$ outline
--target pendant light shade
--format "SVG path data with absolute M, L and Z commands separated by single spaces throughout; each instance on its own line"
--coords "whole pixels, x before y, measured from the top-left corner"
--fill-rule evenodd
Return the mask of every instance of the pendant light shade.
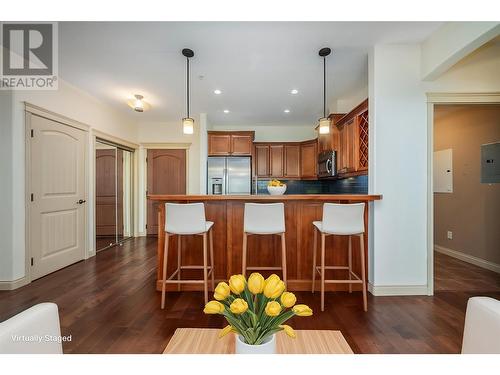
M 322 134 L 329 134 L 330 130 L 330 119 L 328 118 L 323 118 L 319 119 L 319 133 Z
M 182 119 L 183 131 L 184 134 L 194 134 L 194 119 L 190 118 L 189 110 L 190 108 L 190 93 L 189 78 L 190 74 L 189 59 L 194 56 L 194 52 L 190 49 L 183 49 L 182 54 L 186 57 L 187 77 L 186 84 L 187 90 L 186 94 L 187 110 L 187 116 Z
M 187 117 L 182 119 L 183 129 L 183 133 L 186 134 L 193 134 L 194 132 L 194 120 L 191 118 Z
M 319 52 L 319 56 L 323 57 L 323 113 L 323 117 L 319 119 L 319 134 L 329 134 L 330 130 L 330 121 L 326 114 L 326 58 L 331 52 L 331 48 L 322 48 Z

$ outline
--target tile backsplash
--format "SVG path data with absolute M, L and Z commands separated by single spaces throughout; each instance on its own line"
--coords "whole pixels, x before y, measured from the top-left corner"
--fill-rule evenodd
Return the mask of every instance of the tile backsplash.
M 368 194 L 368 178 L 367 174 L 362 176 L 359 176 L 336 180 L 329 180 L 325 179 L 321 180 L 294 180 L 278 179 L 287 185 L 287 190 L 285 194 Z M 258 194 L 268 194 L 267 185 L 271 179 L 263 179 L 258 179 Z

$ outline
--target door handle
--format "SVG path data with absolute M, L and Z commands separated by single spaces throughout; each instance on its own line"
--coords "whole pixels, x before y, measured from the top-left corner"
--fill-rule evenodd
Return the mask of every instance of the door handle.
M 75 203 L 79 204 L 82 204 L 86 202 L 86 200 L 81 199 Z

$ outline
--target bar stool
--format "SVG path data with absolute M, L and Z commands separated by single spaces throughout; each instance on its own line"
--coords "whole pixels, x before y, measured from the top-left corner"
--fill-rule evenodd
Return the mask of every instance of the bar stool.
M 213 264 L 214 260 L 213 251 L 213 240 L 212 227 L 214 223 L 210 221 L 206 221 L 205 214 L 205 208 L 203 203 L 181 204 L 165 203 L 165 244 L 164 248 L 161 308 L 164 309 L 165 301 L 166 283 L 177 283 L 179 291 L 180 289 L 180 284 L 190 284 L 203 283 L 205 303 L 208 303 L 208 276 L 211 276 L 211 282 L 212 290 L 214 290 L 214 269 Z M 187 235 L 199 235 L 203 236 L 203 266 L 181 266 L 181 237 Z M 169 238 L 176 235 L 178 236 L 177 257 L 177 268 L 167 279 L 167 266 L 169 247 Z M 186 269 L 203 269 L 203 280 L 181 280 L 181 270 Z M 210 266 L 208 265 L 207 256 L 207 237 L 209 238 L 210 246 Z M 177 275 L 177 280 L 172 279 Z
M 284 203 L 279 203 L 265 204 L 245 203 L 244 214 L 243 256 L 242 265 L 242 273 L 245 277 L 247 270 L 282 270 L 283 276 L 283 280 L 286 284 L 286 253 L 285 230 L 285 226 Z M 247 267 L 247 235 L 279 235 L 281 239 L 282 263 L 282 267 Z
M 367 311 L 366 279 L 365 272 L 364 235 L 364 215 L 365 203 L 347 204 L 339 204 L 325 203 L 323 206 L 323 216 L 322 221 L 313 221 L 314 231 L 314 245 L 313 264 L 312 291 L 314 294 L 314 289 L 316 272 L 319 272 L 321 276 L 321 311 L 324 311 L 324 291 L 325 283 L 348 283 L 350 294 L 352 291 L 352 283 L 362 283 L 364 311 Z M 325 238 L 329 235 L 334 235 L 349 236 L 348 257 L 348 266 L 325 266 Z M 359 237 L 360 241 L 361 273 L 361 278 L 352 271 L 352 235 Z M 325 269 L 341 269 L 348 270 L 349 280 L 325 280 Z M 318 230 L 321 234 L 321 266 L 316 268 L 317 238 L 317 234 Z

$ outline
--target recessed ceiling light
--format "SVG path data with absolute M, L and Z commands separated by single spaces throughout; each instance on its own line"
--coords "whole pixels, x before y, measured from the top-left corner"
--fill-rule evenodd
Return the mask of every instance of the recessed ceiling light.
M 215 91 L 214 89 L 214 94 L 219 95 L 223 92 L 222 91 L 218 89 L 216 89 Z
M 285 113 L 290 113 L 290 110 L 289 109 L 285 109 L 284 112 Z
M 225 113 L 229 113 L 229 110 L 226 109 L 222 111 Z
M 292 89 L 291 92 L 291 94 L 296 95 L 294 94 L 298 94 L 298 90 L 296 89 Z

